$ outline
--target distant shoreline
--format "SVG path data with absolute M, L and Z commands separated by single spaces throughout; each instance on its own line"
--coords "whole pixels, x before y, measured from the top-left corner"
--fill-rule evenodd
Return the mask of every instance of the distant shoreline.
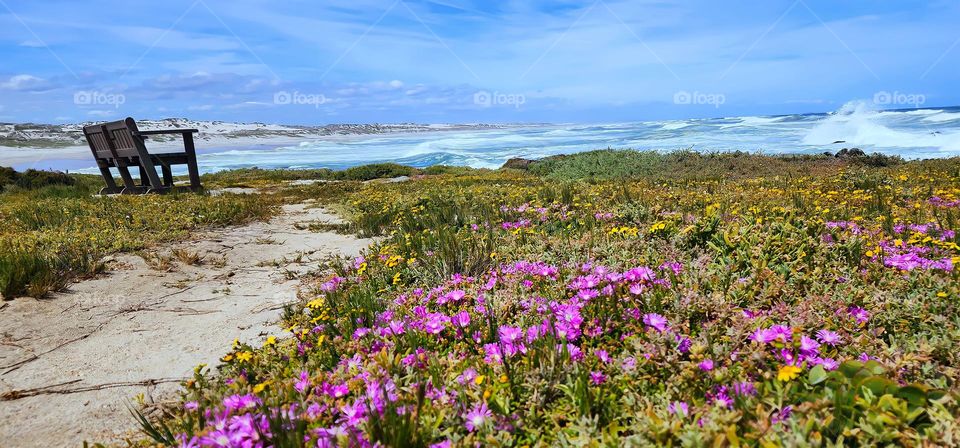
M 180 119 L 166 119 L 157 121 L 144 120 L 138 123 L 141 129 L 197 128 L 201 131 L 196 137 L 199 154 L 210 154 L 236 150 L 273 149 L 316 141 L 341 141 L 378 135 L 391 136 L 416 135 L 462 131 L 477 131 L 546 126 L 546 124 L 412 124 L 356 125 L 296 126 L 196 121 Z M 17 169 L 33 168 L 38 169 L 75 170 L 93 166 L 88 147 L 83 139 L 81 128 L 89 123 L 62 125 L 45 125 L 0 123 L 0 166 L 11 166 Z M 180 144 L 179 138 L 168 138 L 160 140 L 151 140 L 148 144 L 152 151 L 163 152 L 177 149 Z M 13 138 L 3 127 L 28 127 Z M 8 144 L 16 141 L 16 146 Z

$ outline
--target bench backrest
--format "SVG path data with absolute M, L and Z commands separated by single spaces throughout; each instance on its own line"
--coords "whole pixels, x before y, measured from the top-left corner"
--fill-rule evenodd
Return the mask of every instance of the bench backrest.
M 94 157 L 98 159 L 106 159 L 139 157 L 138 145 L 143 145 L 142 140 L 134 134 L 139 131 L 133 118 L 123 120 L 88 126 L 83 127 L 83 131 Z

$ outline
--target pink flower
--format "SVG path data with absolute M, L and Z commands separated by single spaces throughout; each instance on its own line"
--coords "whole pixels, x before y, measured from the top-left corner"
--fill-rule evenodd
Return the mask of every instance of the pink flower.
M 595 356 L 604 364 L 608 364 L 610 362 L 610 358 L 608 352 L 604 350 L 599 349 L 594 351 Z
M 462 311 L 453 316 L 453 323 L 459 327 L 464 328 L 469 325 L 471 320 L 470 315 L 467 311 Z
M 600 385 L 606 382 L 606 376 L 602 372 L 596 371 L 592 371 L 590 374 L 590 381 L 595 385 Z
M 357 427 L 363 423 L 366 419 L 366 406 L 362 400 L 357 400 L 352 405 L 348 404 L 340 407 L 342 423 L 349 427 Z
M 424 321 L 424 329 L 429 334 L 438 334 L 443 331 L 445 327 L 450 321 L 449 317 L 441 313 L 428 313 Z
M 649 313 L 644 315 L 643 322 L 649 327 L 653 328 L 662 333 L 666 331 L 668 323 L 666 318 L 661 315 L 654 313 Z
M 309 388 L 311 383 L 309 377 L 308 371 L 302 371 L 300 374 L 299 380 L 295 383 L 294 387 L 298 392 L 302 393 Z
M 817 332 L 817 338 L 823 343 L 831 346 L 835 346 L 839 344 L 842 340 L 841 336 L 837 333 L 829 330 L 824 329 Z
M 866 323 L 869 319 L 870 315 L 868 311 L 860 307 L 856 306 L 851 306 L 848 310 L 848 312 L 855 320 L 858 324 L 862 325 Z
M 682 401 L 673 401 L 668 406 L 668 411 L 671 413 L 681 417 L 686 417 L 689 413 L 689 408 L 688 404 Z
M 523 335 L 523 330 L 519 328 L 515 327 L 507 326 L 501 326 L 498 331 L 501 341 L 507 344 L 512 344 L 520 339 Z
M 703 371 L 710 371 L 714 369 L 714 361 L 711 359 L 706 359 L 699 363 L 698 367 Z
M 253 394 L 241 395 L 235 395 L 237 394 L 226 397 L 223 402 L 223 403 L 226 408 L 230 410 L 234 410 L 249 409 L 255 407 L 257 404 L 257 399 Z
M 464 417 L 466 421 L 465 426 L 468 431 L 473 432 L 478 428 L 483 426 L 493 415 L 491 411 L 488 408 L 485 402 L 482 402 L 470 410 Z

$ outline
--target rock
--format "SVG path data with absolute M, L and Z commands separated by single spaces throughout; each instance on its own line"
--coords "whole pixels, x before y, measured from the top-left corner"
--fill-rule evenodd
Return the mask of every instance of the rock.
M 848 158 L 865 157 L 866 153 L 862 150 L 858 148 L 842 148 L 834 157 L 841 158 Z
M 524 170 L 528 169 L 531 164 L 535 162 L 535 160 L 528 159 L 522 158 L 511 158 L 505 162 L 501 169 L 515 169 Z

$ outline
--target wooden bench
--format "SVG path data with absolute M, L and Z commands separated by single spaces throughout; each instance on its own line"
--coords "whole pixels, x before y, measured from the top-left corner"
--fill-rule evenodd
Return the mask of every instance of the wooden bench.
M 128 117 L 124 120 L 83 127 L 83 132 L 107 186 L 101 190 L 99 194 L 124 194 L 163 193 L 174 191 L 186 190 L 198 192 L 202 190 L 197 163 L 193 134 L 198 133 L 197 129 L 180 129 L 145 131 L 140 131 L 134 119 Z M 152 135 L 181 134 L 184 148 L 184 152 L 150 154 L 144 142 Z M 187 165 L 190 183 L 188 187 L 174 187 L 171 165 Z M 123 183 L 122 187 L 117 185 L 109 168 L 117 168 Z M 130 172 L 131 167 L 139 169 L 140 185 L 135 182 Z M 162 181 L 156 170 L 157 165 L 162 169 Z

